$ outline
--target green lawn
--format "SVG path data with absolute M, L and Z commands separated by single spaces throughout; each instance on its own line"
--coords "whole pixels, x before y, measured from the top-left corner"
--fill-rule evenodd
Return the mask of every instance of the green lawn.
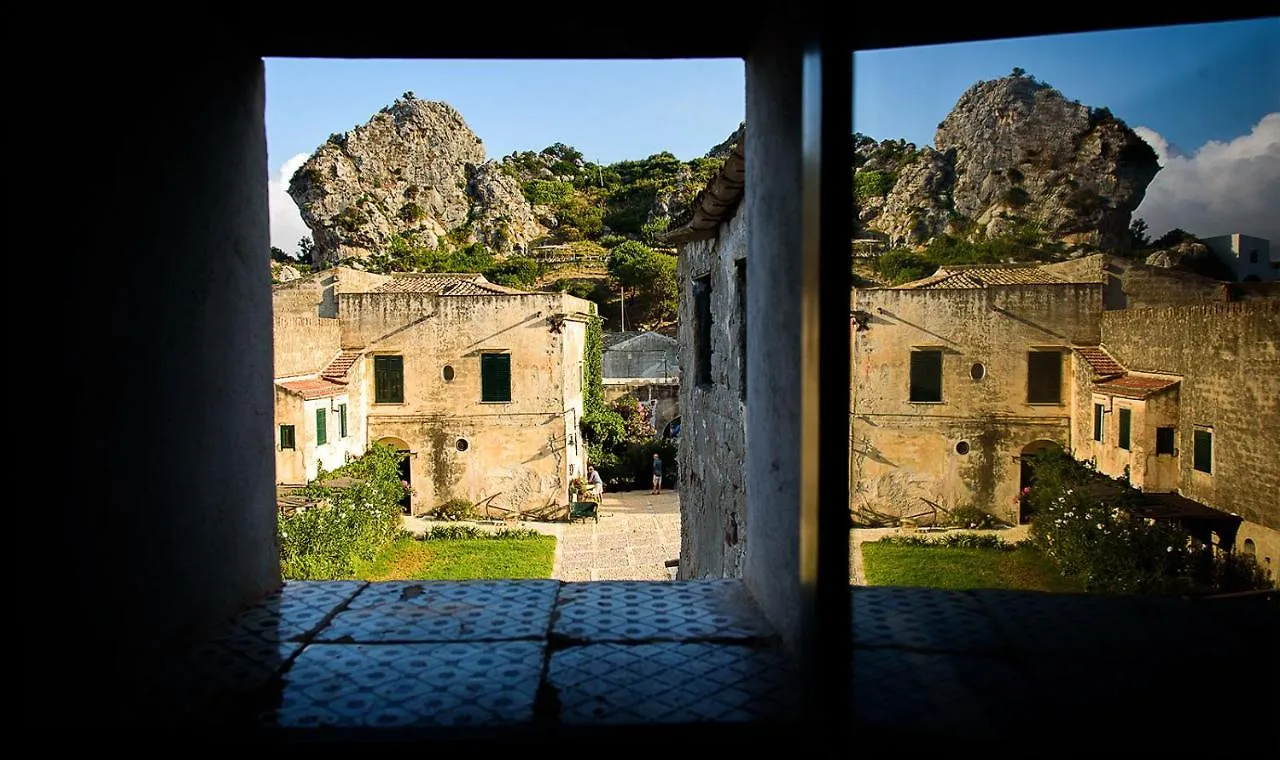
M 556 538 L 548 534 L 525 538 L 490 538 L 435 540 L 399 539 L 382 551 L 373 561 L 358 565 L 355 574 L 357 579 L 372 581 L 401 580 L 445 580 L 550 578 L 553 567 Z
M 973 548 L 907 546 L 865 541 L 861 546 L 864 570 L 869 585 L 888 586 L 909 586 L 959 590 L 970 589 L 1013 589 L 1058 592 L 1079 592 L 1083 589 L 1076 582 L 1061 575 L 1052 561 L 1032 548 L 1020 548 L 1010 551 Z

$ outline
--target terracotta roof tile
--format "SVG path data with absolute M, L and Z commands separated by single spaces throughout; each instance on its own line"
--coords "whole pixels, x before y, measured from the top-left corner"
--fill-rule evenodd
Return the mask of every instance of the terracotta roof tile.
M 1122 376 L 1093 384 L 1096 392 L 1132 398 L 1144 399 L 1178 385 L 1180 380 L 1166 377 L 1154 377 L 1126 374 Z
M 342 383 L 338 383 L 322 378 L 309 379 L 283 382 L 277 382 L 278 386 L 307 400 L 331 397 L 347 392 L 347 386 Z
M 1103 378 L 1124 374 L 1126 370 L 1101 347 L 1086 346 L 1074 348 L 1075 353 L 1090 365 L 1094 379 Z
M 902 289 L 948 289 L 985 288 L 990 286 L 1015 285 L 1062 284 L 1066 281 L 1036 266 L 1011 266 L 1007 267 L 942 267 L 930 277 L 897 286 Z
M 361 355 L 361 351 L 343 351 L 320 373 L 322 378 L 330 379 L 336 381 L 341 381 L 345 380 L 347 373 Z
M 420 293 L 446 296 L 467 295 L 523 294 L 528 291 L 512 289 L 489 282 L 483 275 L 471 273 L 451 273 L 423 274 L 395 274 L 392 279 L 385 282 L 376 287 L 373 292 L 386 293 L 391 292 Z

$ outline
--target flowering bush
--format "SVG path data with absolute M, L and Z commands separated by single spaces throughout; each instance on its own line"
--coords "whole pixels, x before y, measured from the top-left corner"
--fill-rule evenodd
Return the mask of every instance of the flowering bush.
M 1142 493 L 1123 484 L 1109 482 L 1089 467 L 1058 451 L 1034 457 L 1035 486 L 1023 495 L 1034 509 L 1030 533 L 1032 542 L 1056 562 L 1064 575 L 1079 577 L 1087 591 L 1122 594 L 1205 594 L 1265 588 L 1270 585 L 1263 571 L 1248 558 L 1215 551 L 1212 546 L 1198 542 L 1178 523 L 1135 516 L 1132 510 Z
M 358 559 L 372 559 L 381 549 L 400 535 L 402 528 L 400 501 L 405 493 L 399 474 L 399 463 L 405 454 L 388 447 L 376 445 L 365 454 L 331 473 L 322 472 L 298 494 L 314 504 L 309 507 L 278 515 L 278 536 L 282 574 L 286 580 L 327 580 L 350 577 Z M 321 485 L 331 477 L 349 477 L 355 481 L 344 488 Z

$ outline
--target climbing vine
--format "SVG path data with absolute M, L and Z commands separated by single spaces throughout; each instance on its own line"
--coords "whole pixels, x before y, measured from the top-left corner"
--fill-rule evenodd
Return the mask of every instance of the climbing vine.
M 603 340 L 602 319 L 596 315 L 592 315 L 587 322 L 585 338 L 584 359 L 585 363 L 584 382 L 584 411 L 587 415 L 605 410 L 602 381 L 602 360 Z

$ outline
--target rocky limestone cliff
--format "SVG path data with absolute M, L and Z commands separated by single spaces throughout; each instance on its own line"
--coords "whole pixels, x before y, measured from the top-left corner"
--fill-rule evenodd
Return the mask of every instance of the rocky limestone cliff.
M 978 83 L 965 92 L 935 133 L 935 149 L 922 151 L 910 162 L 898 168 L 892 189 L 878 202 L 863 197 L 859 223 L 863 231 L 878 232 L 895 245 L 915 245 L 945 232 L 971 237 L 980 234 L 997 237 L 1032 231 L 1042 239 L 1074 247 L 1110 251 L 1127 247 L 1129 220 L 1159 168 L 1155 151 L 1105 108 L 1094 109 L 1066 99 L 1059 91 L 1027 75 L 1013 75 L 992 81 Z
M 543 233 L 515 179 L 500 171 L 496 162 L 486 162 L 483 145 L 456 110 L 444 103 L 423 101 L 407 93 L 362 125 L 344 134 L 331 136 L 293 175 L 288 190 L 313 234 L 317 261 L 328 264 L 351 257 L 361 258 L 383 250 L 397 235 L 431 248 L 441 244 L 448 236 L 458 243 L 483 242 L 503 256 Z

